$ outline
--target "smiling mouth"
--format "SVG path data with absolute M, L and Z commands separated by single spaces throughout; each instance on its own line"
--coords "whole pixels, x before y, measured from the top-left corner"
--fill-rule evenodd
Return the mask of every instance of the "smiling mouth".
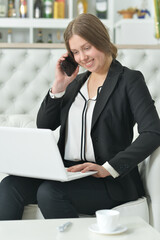
M 93 63 L 94 60 L 90 60 L 92 61 L 89 61 L 83 64 L 87 67 L 91 67 Z

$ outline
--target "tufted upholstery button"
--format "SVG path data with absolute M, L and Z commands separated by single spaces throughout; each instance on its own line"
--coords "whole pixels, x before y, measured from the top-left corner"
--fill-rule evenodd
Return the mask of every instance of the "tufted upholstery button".
M 28 57 L 28 52 L 27 51 L 25 52 L 24 53 L 23 57 L 26 58 Z
M 142 55 L 142 59 L 144 60 L 147 56 L 148 55 L 144 52 Z
M 13 65 L 10 65 L 9 70 L 11 73 L 15 71 L 16 69 L 17 68 Z
M 24 115 L 28 113 L 27 112 L 26 110 L 22 110 L 21 113 L 22 114 Z
M 37 66 L 34 67 L 35 72 L 39 72 L 40 70 L 41 69 Z
M 16 71 L 16 67 L 14 66 L 12 66 L 12 72 Z
M 153 73 L 157 73 L 159 70 L 159 68 L 158 67 L 154 67 L 152 71 Z
M 124 53 L 122 51 L 119 55 L 119 58 L 123 58 L 124 57 Z
M 156 102 L 158 97 L 156 93 L 154 96 L 151 97 L 155 100 L 153 101 Z
M 32 101 L 37 102 L 40 98 L 38 95 L 34 95 L 34 100 Z
M 22 85 L 24 89 L 26 89 L 29 83 L 27 81 L 23 81 L 23 84 Z
M 52 82 L 48 79 L 47 78 L 46 83 L 47 89 L 49 87 L 50 88 L 51 87 L 53 82 Z
M 15 96 L 9 96 L 9 101 L 13 103 L 14 101 L 15 103 L 16 97 Z

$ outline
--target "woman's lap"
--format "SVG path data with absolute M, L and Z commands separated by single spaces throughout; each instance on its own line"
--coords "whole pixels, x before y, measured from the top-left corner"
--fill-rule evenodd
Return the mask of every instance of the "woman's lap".
M 50 212 L 50 208 L 54 209 L 59 208 L 65 209 L 65 203 L 67 208 L 73 208 L 77 214 L 89 214 L 94 214 L 97 209 L 107 208 L 111 208 L 121 203 L 118 203 L 111 199 L 108 193 L 104 179 L 100 178 L 96 178 L 92 176 L 72 181 L 66 182 L 53 181 L 13 176 L 9 176 L 4 179 L 0 185 L 0 195 L 5 197 L 0 197 L 0 212 L 3 211 L 3 204 L 4 208 L 12 203 L 12 206 L 16 208 L 17 207 L 16 203 L 14 206 L 13 202 L 17 203 L 19 200 L 22 210 L 25 205 L 38 202 L 40 208 L 42 212 L 46 218 L 50 218 L 54 218 L 54 210 L 53 213 L 53 217 L 51 213 L 49 216 L 47 212 Z M 48 209 L 45 208 L 48 204 Z M 64 215 L 62 211 L 61 216 Z M 73 214 L 74 217 L 76 214 Z

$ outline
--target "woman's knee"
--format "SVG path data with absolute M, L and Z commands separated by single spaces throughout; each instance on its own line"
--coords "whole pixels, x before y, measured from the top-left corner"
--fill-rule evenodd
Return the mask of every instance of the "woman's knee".
M 64 183 L 53 181 L 45 181 L 47 182 L 43 182 L 40 186 L 37 193 L 37 199 L 38 205 L 41 210 L 42 214 L 43 214 L 44 218 L 50 219 L 51 218 L 63 218 L 74 217 L 78 217 L 78 215 L 76 211 L 69 200 L 66 188 L 66 184 Z
M 15 188 L 13 186 L 13 181 L 12 177 L 8 177 L 4 178 L 0 184 L 0 198 L 7 198 L 7 200 L 13 195 L 14 195 Z
M 50 181 L 46 181 L 42 183 L 39 187 L 37 193 L 37 199 L 38 203 L 42 202 L 46 203 L 45 202 L 52 200 L 57 200 L 64 197 L 65 193 L 64 195 L 63 187 L 61 183 L 62 182 Z
M 20 198 L 17 194 L 16 190 L 13 186 L 11 178 L 5 178 L 0 184 L 0 220 L 12 220 L 21 219 L 24 207 Z

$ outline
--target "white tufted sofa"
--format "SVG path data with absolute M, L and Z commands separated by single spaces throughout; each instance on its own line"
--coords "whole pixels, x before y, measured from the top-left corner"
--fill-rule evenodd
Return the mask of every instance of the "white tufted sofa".
M 36 127 L 36 115 L 40 105 L 46 93 L 51 86 L 54 79 L 54 70 L 57 59 L 65 52 L 65 49 L 54 49 L 44 45 L 41 49 L 29 45 L 18 48 L 14 46 L 5 46 L 0 45 L 0 125 L 3 126 L 30 127 Z M 145 188 L 146 190 L 147 198 L 142 198 L 137 201 L 115 207 L 120 210 L 122 215 L 140 215 L 160 232 L 160 190 L 158 184 L 160 181 L 160 147 L 156 151 L 141 164 L 140 169 Z M 123 64 L 133 69 L 137 69 L 143 72 L 144 75 L 158 111 L 160 114 L 160 67 L 159 63 L 160 57 L 160 46 L 118 46 L 119 50 L 117 59 Z M 30 205 L 25 207 L 23 218 L 24 219 L 42 218 L 42 214 L 36 205 Z M 1 180 L 5 175 L 1 173 L 0 178 Z M 135 137 L 138 135 L 135 127 Z

